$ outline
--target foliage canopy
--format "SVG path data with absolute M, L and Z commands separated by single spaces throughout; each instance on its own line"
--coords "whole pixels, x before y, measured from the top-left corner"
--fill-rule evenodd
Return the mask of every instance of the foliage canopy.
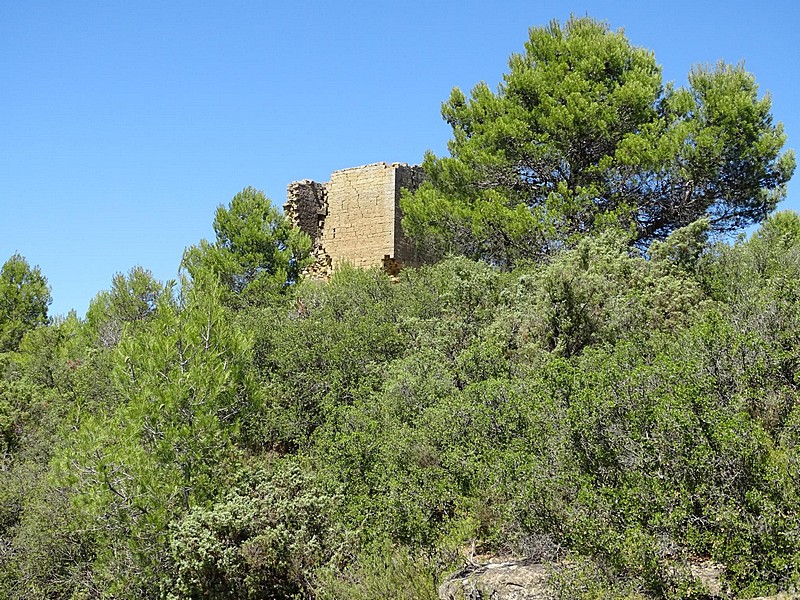
M 225 298 L 227 302 L 246 303 L 268 294 L 279 293 L 289 284 L 297 281 L 309 255 L 311 244 L 309 237 L 285 219 L 261 191 L 249 187 L 236 194 L 227 207 L 218 206 L 213 224 L 217 239 L 213 244 L 203 239 L 199 245 L 188 248 L 184 254 L 183 265 L 194 279 L 204 272 L 213 274 L 228 291 Z
M 623 33 L 590 18 L 572 18 L 563 26 L 555 21 L 545 28 L 532 28 L 523 53 L 511 55 L 508 72 L 495 94 L 482 82 L 467 96 L 456 87 L 441 111 L 453 131 L 448 158 L 427 154 L 423 163 L 429 181 L 403 202 L 405 229 L 431 251 L 454 251 L 509 266 L 521 259 L 545 256 L 587 234 L 615 225 L 631 232 L 633 240 L 643 247 L 704 216 L 713 232 L 728 232 L 763 220 L 784 196 L 795 165 L 793 152 L 781 152 L 786 138 L 781 125 L 773 123 L 769 95 L 759 98 L 755 78 L 740 65 L 694 66 L 685 88 L 664 83 L 653 52 L 633 46 Z
M 31 267 L 23 256 L 15 254 L 4 263 L 0 272 L 0 352 L 15 350 L 18 346 L 24 333 L 47 322 L 47 308 L 51 301 L 50 289 L 45 278 L 38 267 Z

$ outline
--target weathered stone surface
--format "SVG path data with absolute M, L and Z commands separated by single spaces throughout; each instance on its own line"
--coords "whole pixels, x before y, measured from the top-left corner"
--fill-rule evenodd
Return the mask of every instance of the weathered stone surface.
M 550 584 L 550 577 L 554 569 L 568 567 L 568 563 L 548 565 L 529 560 L 513 560 L 470 567 L 450 576 L 439 588 L 438 593 L 440 600 L 554 600 L 557 596 L 555 590 Z M 730 599 L 734 598 L 722 583 L 721 577 L 725 567 L 711 561 L 696 561 L 690 565 L 692 576 L 704 586 L 708 593 L 708 598 Z M 800 600 L 800 594 L 789 592 L 783 592 L 776 595 L 749 599 L 751 600 Z
M 553 600 L 555 596 L 548 583 L 550 572 L 548 567 L 542 564 L 523 560 L 488 564 L 455 574 L 442 584 L 438 591 L 441 600 Z
M 320 236 L 320 224 L 324 221 L 328 211 L 327 192 L 325 185 L 309 180 L 304 180 L 290 183 L 287 190 L 287 201 L 284 206 L 285 213 L 287 217 L 314 240 Z
M 425 177 L 421 167 L 397 163 L 376 163 L 370 165 L 335 171 L 329 183 L 321 184 L 307 179 L 288 185 L 285 215 L 312 238 L 315 263 L 308 272 L 312 276 L 325 278 L 329 276 L 334 268 L 346 262 L 358 267 L 383 266 L 393 275 L 403 266 L 416 263 L 412 247 L 402 234 L 399 203 L 402 188 L 415 190 Z

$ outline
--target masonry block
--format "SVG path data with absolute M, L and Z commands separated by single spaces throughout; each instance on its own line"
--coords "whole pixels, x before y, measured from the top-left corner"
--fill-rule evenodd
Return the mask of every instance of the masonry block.
M 416 190 L 425 178 L 421 167 L 398 163 L 389 164 L 382 162 L 333 172 L 329 182 L 323 184 L 307 180 L 289 183 L 284 211 L 288 218 L 312 238 L 315 261 L 308 274 L 314 277 L 328 278 L 336 266 L 346 263 L 361 267 L 381 266 L 395 276 L 404 265 L 419 264 L 413 246 L 403 237 L 399 203 L 402 189 Z

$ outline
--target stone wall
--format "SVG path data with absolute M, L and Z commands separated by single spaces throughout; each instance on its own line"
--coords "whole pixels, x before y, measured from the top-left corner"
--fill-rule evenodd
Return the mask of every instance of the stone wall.
M 308 235 L 312 241 L 312 254 L 314 261 L 309 269 L 307 274 L 314 277 L 326 277 L 332 272 L 332 260 L 320 243 L 328 210 L 328 195 L 327 184 L 323 184 L 307 179 L 289 184 L 287 190 L 287 200 L 284 206 L 285 214 L 290 221 Z
M 410 241 L 404 236 L 401 225 L 402 215 L 400 209 L 400 201 L 403 189 L 414 191 L 422 184 L 425 178 L 425 172 L 421 166 L 398 165 L 395 174 L 395 204 L 396 208 L 395 215 L 395 259 L 405 265 L 418 265 L 421 261 Z
M 327 191 L 325 185 L 307 179 L 289 184 L 287 191 L 287 201 L 284 206 L 286 216 L 313 240 L 319 238 L 321 227 L 328 212 L 327 199 Z
M 425 177 L 421 167 L 402 164 L 375 163 L 370 165 L 346 169 L 334 172 L 329 183 L 322 184 L 308 180 L 293 183 L 288 186 L 287 201 L 284 207 L 286 215 L 313 239 L 315 263 L 308 272 L 311 276 L 328 277 L 336 266 L 346 263 L 363 268 L 382 266 L 395 275 L 404 265 L 416 263 L 412 246 L 402 235 L 400 206 L 401 188 L 416 189 Z
M 394 169 L 383 163 L 333 172 L 330 183 L 330 203 L 321 242 L 332 258 L 335 267 L 345 260 L 358 268 L 380 265 L 385 255 L 394 256 L 395 184 Z

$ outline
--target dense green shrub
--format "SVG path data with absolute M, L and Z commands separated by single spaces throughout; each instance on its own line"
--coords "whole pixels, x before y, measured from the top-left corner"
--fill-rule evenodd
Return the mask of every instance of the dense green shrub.
M 337 499 L 328 495 L 315 484 L 312 477 L 293 464 L 280 465 L 272 474 L 259 471 L 242 475 L 240 483 L 208 507 L 195 507 L 171 526 L 169 538 L 171 579 L 164 590 L 169 599 L 212 598 L 248 599 L 253 598 L 298 598 L 311 596 L 315 569 L 341 561 L 346 541 L 345 533 L 331 518 Z

